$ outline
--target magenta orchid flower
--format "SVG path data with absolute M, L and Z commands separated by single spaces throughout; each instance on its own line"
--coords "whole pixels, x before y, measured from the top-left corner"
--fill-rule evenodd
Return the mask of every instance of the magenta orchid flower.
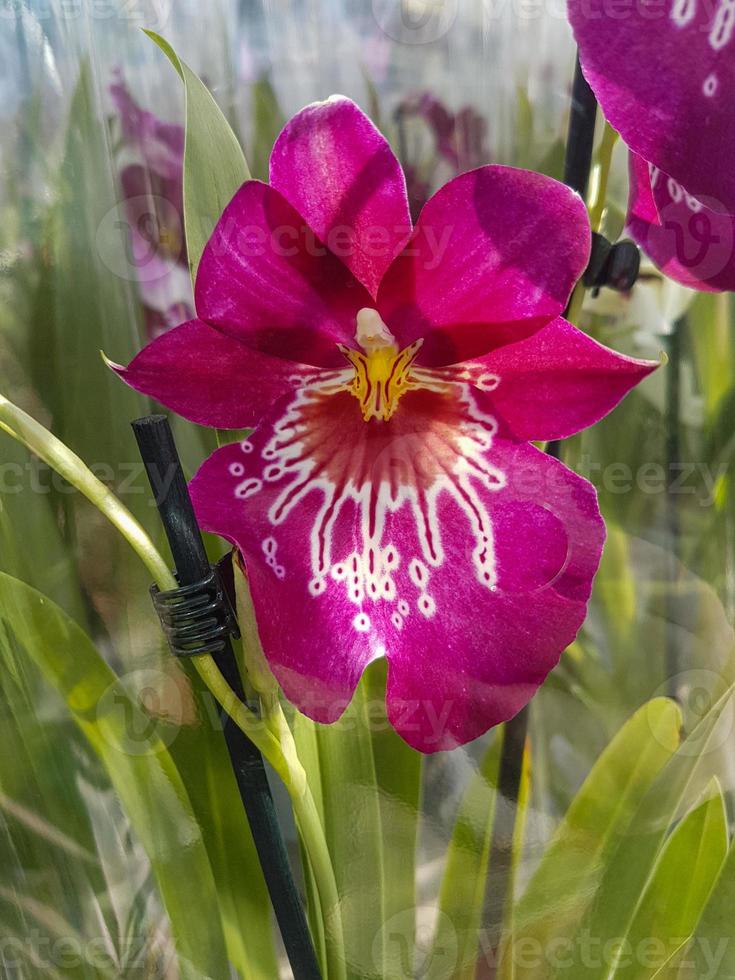
M 190 277 L 183 231 L 183 175 L 184 127 L 166 123 L 136 104 L 119 72 L 110 91 L 120 119 L 123 137 L 134 158 L 121 169 L 120 177 L 130 241 L 131 257 L 145 314 L 147 337 L 152 338 L 193 315 Z
M 599 0 L 568 0 L 569 15 L 579 48 L 581 67 L 605 114 L 631 150 L 631 193 L 627 230 L 665 274 L 684 285 L 704 290 L 727 290 L 735 287 L 735 217 L 735 182 L 731 161 L 735 147 L 730 106 L 735 90 L 735 8 L 730 0 L 716 0 L 711 5 L 694 0 L 647 0 L 621 8 Z
M 486 166 L 453 179 L 430 200 L 412 228 L 403 173 L 388 144 L 357 106 L 340 96 L 304 109 L 286 125 L 271 154 L 270 186 L 253 180 L 240 187 L 218 223 L 199 264 L 195 295 L 198 316 L 152 342 L 119 374 L 130 384 L 195 422 L 221 427 L 257 426 L 251 437 L 221 448 L 204 463 L 190 485 L 201 526 L 230 540 L 244 557 L 264 653 L 286 696 L 309 717 L 327 724 L 342 715 L 367 664 L 381 656 L 388 660 L 387 709 L 392 724 L 408 743 L 423 752 L 454 748 L 511 717 L 527 703 L 581 627 L 605 532 L 592 485 L 529 443 L 572 435 L 602 417 L 655 366 L 606 350 L 560 316 L 588 260 L 591 233 L 580 197 L 549 177 L 505 167 Z
M 662 271 L 670 278 L 690 288 L 708 291 L 726 291 L 735 289 L 735 217 L 707 207 L 705 201 L 695 198 L 673 179 L 632 152 L 630 158 L 630 197 L 627 224 L 628 232 Z
M 694 0 L 644 0 L 628 4 L 609 4 L 604 0 L 568 0 L 569 16 L 579 48 L 580 61 L 586 77 L 611 125 L 620 133 L 627 146 L 716 211 L 735 214 L 735 181 L 732 164 L 735 148 L 731 106 L 735 90 L 735 8 L 730 0 L 714 0 L 713 4 Z

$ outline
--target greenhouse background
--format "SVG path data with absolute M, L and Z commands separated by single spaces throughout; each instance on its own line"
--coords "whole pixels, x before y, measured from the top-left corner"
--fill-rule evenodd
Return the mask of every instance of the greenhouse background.
M 576 325 L 617 352 L 665 362 L 598 425 L 563 442 L 563 462 L 595 484 L 608 531 L 584 627 L 531 704 L 518 798 L 506 798 L 499 783 L 502 728 L 450 753 L 420 757 L 386 725 L 366 738 L 361 698 L 381 705 L 382 664 L 372 664 L 345 719 L 323 730 L 286 709 L 313 780 L 339 892 L 348 977 L 388 978 L 723 978 L 735 971 L 735 943 L 727 916 L 735 880 L 727 852 L 734 799 L 732 685 L 735 611 L 735 322 L 728 292 L 697 292 L 666 279 L 646 257 L 633 291 L 589 290 Z M 164 554 L 167 546 L 129 421 L 158 409 L 151 400 L 120 383 L 99 355 L 125 365 L 144 344 L 194 313 L 183 228 L 184 89 L 171 64 L 142 28 L 160 34 L 204 82 L 243 146 L 253 177 L 267 180 L 269 150 L 285 122 L 305 105 L 339 92 L 356 101 L 386 136 L 405 169 L 413 216 L 436 189 L 459 173 L 490 163 L 526 168 L 562 180 L 576 50 L 563 4 L 480 0 L 222 0 L 205 5 L 183 0 L 4 0 L 0 23 L 0 392 L 71 448 L 136 517 Z M 271 978 L 291 976 L 226 752 L 213 700 L 200 678 L 170 655 L 150 601 L 151 572 L 99 511 L 37 456 L 0 430 L 0 974 L 9 978 Z M 589 922 L 583 915 L 591 893 L 602 894 L 591 923 L 604 941 L 663 942 L 661 962 L 566 967 L 498 966 L 497 955 L 510 930 L 547 943 L 556 935 L 578 944 Z M 279 816 L 320 953 L 318 915 L 287 793 L 270 772 Z M 613 242 L 623 233 L 627 188 L 626 148 L 614 146 L 601 230 Z M 217 445 L 215 432 L 170 416 L 187 478 Z M 609 145 L 599 120 L 591 190 Z M 673 892 L 699 903 L 696 916 L 666 904 Z M 647 863 L 646 890 L 626 880 L 626 868 Z M 207 535 L 212 560 L 224 554 L 224 543 Z M 641 916 L 627 922 L 630 894 Z

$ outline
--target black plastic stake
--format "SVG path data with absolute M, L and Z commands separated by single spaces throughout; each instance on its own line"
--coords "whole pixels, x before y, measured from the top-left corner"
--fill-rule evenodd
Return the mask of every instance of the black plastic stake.
M 579 57 L 577 56 L 572 90 L 570 115 L 565 155 L 564 175 L 563 182 L 583 197 L 585 197 L 591 171 L 597 108 L 597 100 L 582 72 Z
M 224 735 L 241 798 L 248 819 L 270 897 L 295 980 L 321 980 L 321 975 L 300 897 L 292 873 L 284 840 L 281 833 L 261 753 L 219 706 L 224 724 Z M 171 550 L 180 587 L 192 585 L 206 578 L 211 571 L 170 427 L 165 416 L 153 415 L 134 421 L 132 426 Z M 230 641 L 226 638 L 223 651 L 215 655 L 217 665 L 235 694 L 243 701 L 245 695 Z

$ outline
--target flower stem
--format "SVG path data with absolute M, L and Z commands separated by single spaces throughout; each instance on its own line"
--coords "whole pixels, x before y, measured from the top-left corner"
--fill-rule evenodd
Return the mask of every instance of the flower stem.
M 587 201 L 591 228 L 594 233 L 600 234 L 604 223 L 607 194 L 607 190 L 611 168 L 613 151 L 618 138 L 617 132 L 606 122 L 592 177 L 591 186 Z M 581 312 L 586 292 L 584 281 L 580 279 L 574 290 L 565 314 L 566 319 L 576 325 Z
M 145 530 L 112 492 L 94 475 L 77 455 L 39 423 L 0 394 L 0 428 L 40 458 L 86 497 L 114 526 L 128 542 L 148 569 L 161 591 L 178 588 L 176 580 Z M 255 715 L 240 703 L 241 712 L 233 701 L 234 696 L 210 656 L 198 660 L 203 668 L 199 672 L 216 697 L 221 695 L 238 716 L 240 725 L 259 746 L 274 767 L 279 763 L 275 754 L 276 740 Z
M 312 794 L 307 785 L 303 794 L 292 801 L 298 828 L 307 853 L 317 887 L 326 936 L 327 974 L 328 980 L 345 980 L 347 974 L 344 951 L 344 943 L 339 894 L 333 868 L 316 805 Z
M 74 452 L 38 422 L 0 394 L 0 428 L 40 458 L 80 492 L 102 513 L 127 541 L 143 562 L 161 591 L 178 588 L 176 580 L 145 530 L 108 487 L 103 484 Z M 258 747 L 282 778 L 290 775 L 276 738 L 260 719 L 236 698 L 211 656 L 194 658 L 198 672 L 213 694 L 233 718 L 236 723 Z
M 325 909 L 334 941 L 329 962 L 329 980 L 341 980 L 344 976 L 338 894 L 329 854 L 318 814 L 306 782 L 303 769 L 298 762 L 292 736 L 285 721 L 275 726 L 252 712 L 236 697 L 211 655 L 193 657 L 195 667 L 212 694 L 232 720 L 257 747 L 281 778 L 288 791 L 318 883 L 321 901 Z M 178 588 L 177 582 L 145 530 L 110 490 L 96 477 L 76 454 L 28 414 L 0 394 L 0 428 L 38 456 L 85 496 L 112 524 L 128 542 L 141 559 L 162 591 Z
M 600 233 L 602 229 L 604 220 L 607 196 L 607 191 L 611 169 L 613 152 L 618 139 L 618 133 L 605 121 L 603 133 L 597 155 L 592 177 L 592 185 L 588 199 L 588 206 L 592 231 Z
M 345 968 L 344 939 L 339 894 L 333 867 L 319 814 L 303 768 L 299 760 L 296 746 L 291 729 L 284 715 L 278 695 L 274 694 L 267 697 L 261 696 L 264 720 L 279 742 L 287 765 L 294 769 L 293 783 L 301 786 L 301 791 L 292 797 L 292 804 L 299 832 L 306 850 L 317 887 L 322 915 L 326 933 L 327 973 L 328 980 L 343 980 L 346 976 Z

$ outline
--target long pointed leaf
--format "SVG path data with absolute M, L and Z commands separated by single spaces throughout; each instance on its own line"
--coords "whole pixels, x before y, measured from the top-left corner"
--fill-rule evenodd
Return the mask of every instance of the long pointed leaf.
M 203 976 L 218 980 L 228 975 L 228 964 L 220 921 L 214 880 L 201 834 L 179 775 L 162 741 L 153 733 L 142 745 L 136 737 L 131 745 L 131 733 L 151 732 L 150 725 L 86 636 L 64 612 L 39 593 L 11 577 L 0 572 L 0 617 L 65 701 L 73 717 L 104 764 L 134 828 L 151 862 L 172 927 L 179 954 L 182 976 L 196 980 Z
M 194 281 L 201 254 L 224 208 L 241 184 L 250 178 L 250 172 L 241 147 L 229 124 L 205 85 L 164 39 L 150 30 L 145 32 L 168 57 L 184 83 L 186 95 L 186 129 L 184 163 L 184 222 L 190 270 Z
M 726 857 L 728 848 L 727 816 L 721 790 L 717 780 L 713 780 L 701 801 L 685 817 L 671 835 L 663 849 L 658 864 L 644 895 L 628 935 L 620 938 L 626 941 L 625 954 L 612 976 L 617 980 L 651 980 L 657 970 L 695 930 Z
M 656 699 L 643 707 L 626 723 L 597 761 L 557 830 L 516 909 L 513 948 L 503 954 L 515 956 L 515 951 L 532 944 L 537 949 L 551 949 L 553 944 L 574 934 L 599 885 L 603 870 L 620 839 L 624 837 L 642 796 L 674 753 L 679 742 L 680 712 L 674 703 L 666 699 Z M 550 965 L 541 958 L 517 958 L 515 977 L 519 980 L 545 980 Z

